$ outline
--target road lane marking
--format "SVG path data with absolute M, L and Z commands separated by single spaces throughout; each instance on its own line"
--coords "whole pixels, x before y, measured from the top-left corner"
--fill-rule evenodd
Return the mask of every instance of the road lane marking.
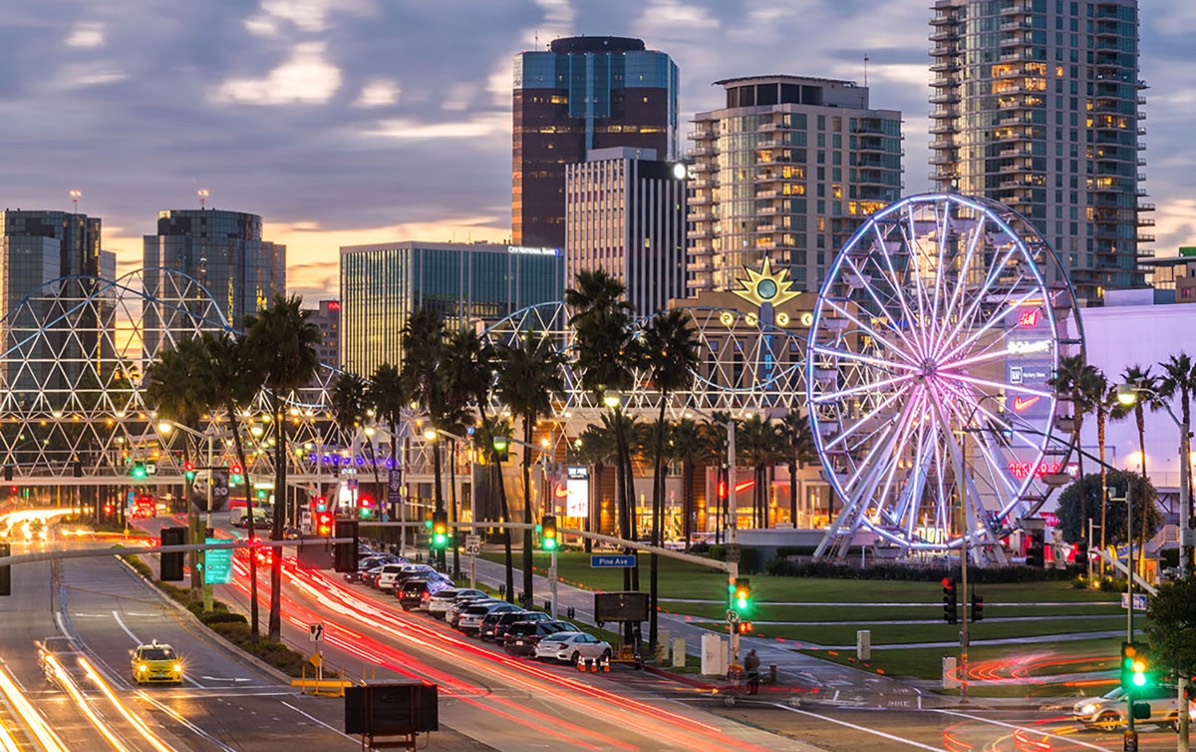
M 317 724 L 332 731 L 337 734 L 345 738 L 355 742 L 360 742 L 358 738 L 347 735 L 334 727 L 303 711 L 287 702 L 283 701 L 281 704 L 306 717 Z
M 1030 730 L 1025 726 L 1021 726 L 956 711 L 940 709 L 931 709 L 932 712 L 964 718 L 1016 730 L 1023 729 Z M 1061 740 L 1102 752 L 1110 752 L 1109 748 L 1085 742 L 1073 736 L 1065 736 L 1048 732 L 1037 728 L 1035 732 L 1047 737 Z
M 132 632 L 122 619 L 118 611 L 113 610 L 112 614 L 118 625 L 134 642 L 135 645 L 141 645 L 146 644 L 136 634 Z M 196 680 L 188 674 L 184 672 L 183 678 L 186 682 L 190 683 L 199 688 L 208 688 Z
M 824 721 L 850 728 L 857 731 L 870 734 L 913 747 L 934 752 L 942 752 L 941 747 L 935 747 L 901 737 L 893 735 L 848 722 L 832 718 L 808 711 L 795 708 L 779 703 L 766 703 L 772 706 L 791 712 L 808 716 Z
M 136 695 L 176 720 L 194 733 L 219 747 L 222 752 L 240 752 L 237 749 L 230 747 L 185 718 L 182 714 L 170 707 L 160 702 L 144 690 L 137 690 Z

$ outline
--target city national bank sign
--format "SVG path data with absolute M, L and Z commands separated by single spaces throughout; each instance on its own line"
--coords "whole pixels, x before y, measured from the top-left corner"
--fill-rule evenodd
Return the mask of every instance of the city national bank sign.
M 539 247 L 519 246 L 509 245 L 507 248 L 509 254 L 536 256 L 559 256 L 561 252 L 559 248 L 549 247 Z

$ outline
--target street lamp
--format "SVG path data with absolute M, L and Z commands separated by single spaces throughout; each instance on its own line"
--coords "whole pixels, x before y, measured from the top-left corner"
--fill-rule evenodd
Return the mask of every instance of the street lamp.
M 1190 570 L 1190 554 L 1192 539 L 1190 529 L 1190 501 L 1191 493 L 1189 477 L 1190 461 L 1190 435 L 1167 402 L 1158 400 L 1180 433 L 1179 455 L 1180 485 L 1180 545 L 1179 568 L 1181 578 L 1186 578 Z M 1160 395 L 1154 390 L 1137 383 L 1125 383 L 1117 385 L 1116 392 L 1118 403 L 1127 408 L 1135 406 L 1142 395 L 1157 399 Z
M 616 390 L 606 390 L 603 394 L 603 404 L 610 409 L 616 409 L 620 407 L 622 402 L 621 394 Z

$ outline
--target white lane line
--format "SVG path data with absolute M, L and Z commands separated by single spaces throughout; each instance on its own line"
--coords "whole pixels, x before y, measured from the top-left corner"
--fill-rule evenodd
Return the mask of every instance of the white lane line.
M 112 615 L 116 621 L 117 625 L 132 639 L 135 645 L 140 645 L 145 644 L 137 635 L 130 630 L 121 617 L 118 611 L 113 610 Z M 183 680 L 201 689 L 206 689 L 207 687 L 196 680 L 188 674 L 184 673 Z
M 238 752 L 238 750 L 225 744 L 198 726 L 188 720 L 180 713 L 172 708 L 160 702 L 143 690 L 137 690 L 136 695 L 173 718 L 194 733 L 215 745 L 223 752 Z
M 941 747 L 934 747 L 908 739 L 836 719 L 808 711 L 795 708 L 779 703 L 767 703 L 773 706 L 787 711 L 812 717 L 827 722 L 843 726 L 861 732 L 870 734 L 913 747 L 934 752 L 942 752 Z
M 1101 752 L 1114 752 L 1109 748 L 1086 742 L 1073 735 L 1064 736 L 1047 732 L 1040 729 L 1031 729 L 1027 727 L 989 719 L 983 717 L 961 712 L 941 709 L 929 709 L 933 712 L 964 718 L 1016 730 L 1025 730 L 1040 733 L 1044 736 L 1064 741 Z
M 337 734 L 345 738 L 358 743 L 360 739 L 345 734 L 338 729 L 301 710 L 287 702 L 284 701 L 280 703 L 311 720 L 317 724 L 332 731 Z

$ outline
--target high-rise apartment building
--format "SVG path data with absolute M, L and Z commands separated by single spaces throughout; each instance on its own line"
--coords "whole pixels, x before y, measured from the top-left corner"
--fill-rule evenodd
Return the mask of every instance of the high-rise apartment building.
M 642 40 L 618 37 L 577 37 L 552 40 L 548 51 L 522 52 L 514 60 L 513 125 L 512 235 L 515 245 L 563 247 L 565 243 L 565 165 L 586 161 L 588 151 L 609 147 L 651 148 L 664 160 L 675 157 L 678 119 L 678 68 L 666 53 L 646 50 Z
M 196 280 L 205 287 L 230 326 L 236 329 L 243 328 L 246 316 L 267 307 L 275 294 L 285 294 L 286 246 L 262 240 L 262 218 L 255 214 L 209 209 L 192 210 L 167 210 L 159 212 L 157 234 L 143 237 L 143 263 L 146 289 L 152 293 L 163 284 L 162 268 L 182 272 Z M 156 356 L 160 329 L 172 329 L 170 318 L 179 313 L 150 305 L 146 307 L 145 356 L 149 358 Z M 173 296 L 167 291 L 162 291 L 168 298 Z
M 81 214 L 57 211 L 17 210 L 0 210 L 0 318 L 0 348 L 7 353 L 3 387 L 27 408 L 40 400 L 56 403 L 47 407 L 60 407 L 82 371 L 81 360 L 101 358 L 99 322 L 91 313 L 81 314 L 91 319 L 67 321 L 64 317 L 78 316 L 49 303 L 57 295 L 66 298 L 95 294 L 93 279 L 101 273 L 101 220 Z M 47 284 L 62 277 L 84 277 L 62 282 L 61 289 L 48 289 Z M 35 297 L 17 312 L 12 312 L 30 294 Z M 44 338 L 34 336 L 41 328 L 51 327 Z M 75 329 L 75 336 L 67 336 L 70 329 Z
M 666 309 L 669 300 L 686 297 L 686 167 L 683 163 L 659 161 L 653 151 L 624 148 L 592 150 L 587 161 L 566 167 L 566 281 L 571 286 L 580 270 L 603 269 L 624 284 L 627 299 L 641 317 Z
M 1138 267 L 1139 243 L 1154 242 L 1152 237 L 1138 235 L 1138 227 L 1154 223 L 1139 216 L 1154 207 L 1139 203 L 1144 129 L 1140 128 L 1143 83 L 1138 76 L 1138 0 L 936 0 L 932 21 L 932 178 L 937 188 L 996 199 L 1025 215 L 1055 249 L 1084 303 L 1098 303 L 1107 289 L 1143 286 L 1145 273 Z M 1048 270 L 1054 282 L 1062 271 Z
M 695 115 L 692 151 L 688 283 L 690 292 L 733 289 L 745 266 L 758 268 L 766 255 L 776 265 L 787 267 L 795 289 L 816 292 L 836 252 L 869 215 L 900 197 L 902 184 L 901 115 L 899 111 L 870 109 L 868 89 L 847 81 L 779 75 L 720 80 L 726 95 L 725 108 Z
M 441 314 L 448 329 L 492 323 L 520 309 L 536 304 L 562 300 L 564 292 L 564 259 L 558 248 L 479 244 L 406 242 L 340 247 L 341 332 L 341 365 L 348 370 L 367 377 L 383 362 L 401 366 L 401 333 L 410 314 L 423 308 Z
M 308 320 L 320 330 L 320 340 L 316 347 L 320 362 L 325 365 L 338 368 L 340 364 L 340 336 L 341 304 L 339 300 L 320 300 L 317 308 L 312 309 L 312 314 Z

